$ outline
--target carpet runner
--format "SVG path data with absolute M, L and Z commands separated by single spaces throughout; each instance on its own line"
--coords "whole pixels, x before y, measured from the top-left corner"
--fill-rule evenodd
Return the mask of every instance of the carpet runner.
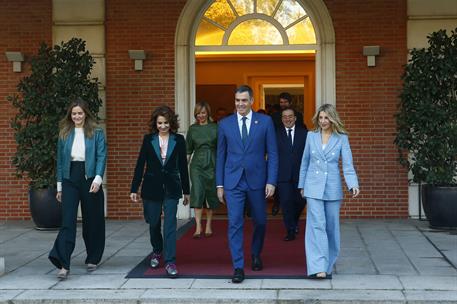
M 294 278 L 306 278 L 306 266 L 304 250 L 304 223 L 301 221 L 300 232 L 294 241 L 282 241 L 285 234 L 284 226 L 282 220 L 267 220 L 267 230 L 263 250 L 261 255 L 264 267 L 263 271 L 251 271 L 251 263 L 250 244 L 252 232 L 252 221 L 246 218 L 244 228 L 244 239 L 245 269 L 246 278 L 279 278 L 283 279 Z M 213 236 L 193 240 L 194 226 L 188 224 L 187 229 L 177 242 L 177 258 L 176 264 L 181 278 L 231 278 L 233 272 L 227 238 L 227 220 L 213 220 Z M 128 273 L 127 278 L 166 278 L 163 260 L 159 269 L 153 269 L 149 266 L 150 254 Z

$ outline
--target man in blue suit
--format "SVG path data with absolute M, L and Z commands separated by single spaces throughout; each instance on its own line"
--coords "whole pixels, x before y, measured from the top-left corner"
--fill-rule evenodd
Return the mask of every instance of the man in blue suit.
M 298 188 L 299 172 L 307 135 L 307 129 L 296 123 L 297 119 L 295 112 L 292 108 L 286 108 L 281 111 L 281 126 L 277 130 L 278 153 L 279 157 L 278 186 L 277 193 L 283 214 L 283 218 L 287 234 L 284 238 L 284 241 L 291 241 L 295 239 L 295 234 L 298 229 L 300 216 L 307 201 L 302 196 Z
M 218 198 L 222 202 L 227 201 L 228 218 L 229 222 L 228 234 L 229 244 L 234 272 L 232 283 L 241 283 L 244 279 L 243 228 L 244 220 L 243 215 L 245 202 L 248 201 L 254 226 L 254 230 L 251 244 L 252 270 L 257 271 L 262 270 L 263 266 L 260 255 L 262 250 L 264 240 L 266 223 L 266 199 L 274 194 L 277 178 L 278 164 L 277 145 L 274 124 L 269 116 L 252 112 L 253 96 L 252 89 L 248 86 L 239 86 L 235 92 L 235 101 L 236 113 L 221 120 L 218 126 L 218 140 L 216 166 L 216 181 Z

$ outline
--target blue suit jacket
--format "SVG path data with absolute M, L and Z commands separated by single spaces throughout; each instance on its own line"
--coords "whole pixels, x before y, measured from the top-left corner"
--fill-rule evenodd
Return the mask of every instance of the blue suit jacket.
M 278 182 L 293 182 L 297 185 L 299 178 L 299 172 L 308 130 L 296 124 L 295 129 L 293 141 L 293 145 L 290 144 L 286 131 L 285 127 L 283 126 L 277 129 L 277 137 L 279 160 Z
M 218 141 L 216 163 L 216 184 L 230 190 L 236 187 L 241 177 L 244 169 L 249 188 L 255 190 L 264 188 L 266 184 L 276 185 L 277 180 L 278 162 L 278 157 L 275 130 L 272 120 L 269 116 L 253 112 L 248 138 L 245 147 L 242 142 L 241 136 L 236 114 L 233 114 L 220 121 L 218 125 Z
M 358 179 L 353 164 L 352 155 L 347 135 L 333 133 L 330 138 L 325 149 L 322 149 L 321 132 L 308 132 L 305 148 L 300 169 L 300 176 L 298 188 L 304 189 L 304 196 L 311 198 L 323 200 L 341 200 L 343 197 L 341 178 L 339 170 L 339 162 L 340 156 L 342 161 L 343 174 L 349 190 L 355 187 L 359 188 Z

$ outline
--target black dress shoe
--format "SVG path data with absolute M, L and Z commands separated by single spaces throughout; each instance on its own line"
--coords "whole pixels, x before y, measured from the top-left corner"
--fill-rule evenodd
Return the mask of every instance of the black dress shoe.
M 271 212 L 272 216 L 276 216 L 279 212 L 279 205 L 275 203 L 274 202 L 272 208 Z
M 295 238 L 295 233 L 289 234 L 291 233 L 287 234 L 284 238 L 284 241 L 290 241 L 295 240 L 296 236 Z
M 253 271 L 261 271 L 263 268 L 263 264 L 261 259 L 260 256 L 252 256 L 252 263 L 251 267 Z
M 234 273 L 232 279 L 232 283 L 240 283 L 244 281 L 244 270 L 240 268 L 236 268 L 234 271 Z

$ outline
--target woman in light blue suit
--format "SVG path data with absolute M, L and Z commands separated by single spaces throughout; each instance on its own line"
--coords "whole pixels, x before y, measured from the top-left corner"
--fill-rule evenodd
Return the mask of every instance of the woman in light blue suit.
M 298 187 L 301 191 L 302 196 L 308 201 L 305 240 L 308 278 L 315 279 L 331 279 L 332 270 L 338 256 L 340 245 L 339 212 L 343 196 L 341 180 L 339 169 L 339 161 L 341 157 L 344 177 L 348 188 L 354 197 L 360 195 L 358 180 L 353 164 L 352 155 L 346 131 L 334 106 L 329 104 L 323 104 L 312 118 L 315 128 L 314 132 L 308 132 L 305 148 L 302 159 Z

